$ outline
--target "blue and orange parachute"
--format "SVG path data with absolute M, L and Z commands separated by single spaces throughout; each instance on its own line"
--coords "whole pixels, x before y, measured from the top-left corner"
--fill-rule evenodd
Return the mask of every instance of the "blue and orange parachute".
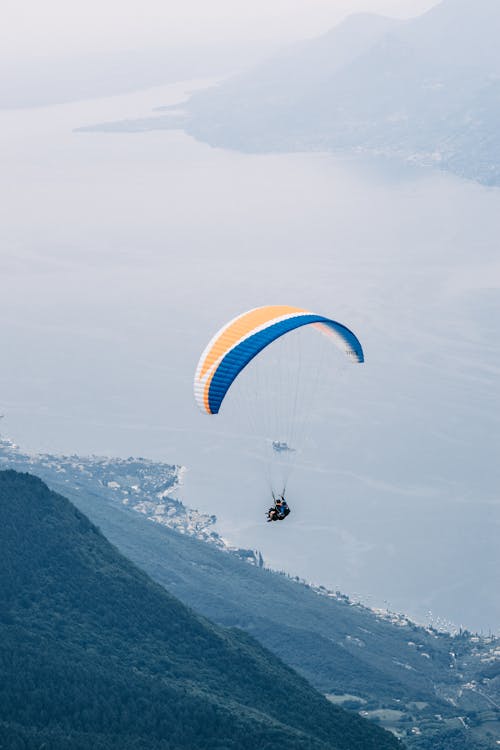
M 345 326 L 331 319 L 300 308 L 282 305 L 271 305 L 256 308 L 237 316 L 218 331 L 208 344 L 200 358 L 196 371 L 194 382 L 194 390 L 195 398 L 201 410 L 208 414 L 217 414 L 229 389 L 242 370 L 264 349 L 285 334 L 309 324 L 330 336 L 345 353 L 356 362 L 363 362 L 364 358 L 362 346 L 355 334 Z

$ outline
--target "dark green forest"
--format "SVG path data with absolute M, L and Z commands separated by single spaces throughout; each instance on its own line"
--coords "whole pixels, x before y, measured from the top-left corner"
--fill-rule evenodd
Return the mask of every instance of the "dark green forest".
M 27 750 L 46 748 L 165 750 L 276 750 L 284 748 L 288 750 L 382 750 L 399 747 L 396 738 L 355 715 L 331 705 L 302 678 L 242 631 L 221 628 L 193 613 L 119 553 L 80 511 L 33 476 L 8 471 L 0 473 L 0 747 Z

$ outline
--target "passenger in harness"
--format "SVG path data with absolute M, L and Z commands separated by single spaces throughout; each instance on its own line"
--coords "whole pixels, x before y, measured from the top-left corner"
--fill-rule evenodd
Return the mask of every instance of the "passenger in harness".
M 273 493 L 274 506 L 271 507 L 267 513 L 267 522 L 276 521 L 280 521 L 285 519 L 290 513 L 290 509 L 284 497 L 284 492 L 276 498 Z

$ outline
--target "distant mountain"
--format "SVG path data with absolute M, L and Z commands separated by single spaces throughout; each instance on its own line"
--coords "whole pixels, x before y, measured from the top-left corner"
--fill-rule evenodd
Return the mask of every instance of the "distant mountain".
M 79 510 L 32 475 L 6 471 L 0 473 L 0 745 L 7 748 L 96 749 L 226 750 L 233 748 L 253 750 L 336 750 L 383 750 L 399 746 L 395 738 L 374 725 L 329 703 L 296 674 L 242 632 L 223 630 L 194 614 L 120 554 Z
M 399 27 L 402 22 L 370 14 L 356 14 L 348 18 L 338 26 L 321 37 L 297 44 L 251 70 L 229 79 L 214 88 L 196 92 L 186 106 L 188 116 L 184 125 L 189 132 L 215 145 L 234 147 L 249 151 L 272 150 L 289 150 L 293 145 L 292 138 L 302 138 L 305 130 L 314 122 L 315 114 L 309 107 L 316 107 L 315 100 L 325 97 L 339 75 L 360 57 L 370 52 L 390 31 Z
M 399 26 L 398 21 L 369 14 L 360 14 L 348 18 L 338 27 L 317 39 L 297 44 L 252 70 L 230 79 L 215 88 L 194 94 L 188 105 L 190 117 L 188 130 L 211 135 L 216 141 L 219 136 L 245 140 L 242 145 L 252 148 L 252 142 L 257 146 L 263 136 L 272 139 L 284 132 L 297 133 L 309 121 L 311 114 L 300 102 L 311 101 L 329 88 L 336 75 L 373 47 L 389 31 Z
M 241 627 L 283 659 L 334 700 L 361 712 L 413 741 L 423 737 L 435 738 L 458 733 L 457 743 L 463 733 L 461 750 L 474 750 L 476 739 L 492 725 L 499 726 L 495 704 L 500 704 L 500 640 L 461 633 L 454 636 L 417 626 L 402 615 L 377 613 L 351 602 L 345 595 L 332 593 L 263 569 L 258 554 L 210 544 L 206 535 L 191 534 L 183 522 L 193 511 L 179 509 L 178 522 L 172 528 L 157 522 L 163 515 L 153 510 L 164 507 L 165 477 L 172 477 L 173 467 L 140 459 L 112 459 L 26 455 L 5 440 L 0 445 L 0 464 L 41 473 L 50 486 L 66 493 L 103 531 L 109 539 L 123 552 L 188 605 L 224 625 Z M 132 493 L 142 499 L 136 506 L 123 500 Z M 170 509 L 177 507 L 175 499 L 169 495 Z M 148 512 L 140 510 L 147 498 Z
M 195 93 L 182 108 L 159 107 L 163 114 L 145 118 L 85 126 L 79 131 L 128 132 L 182 128 L 192 135 L 215 146 L 250 152 L 337 151 L 381 156 L 444 169 L 488 185 L 500 185 L 500 46 L 497 39 L 500 26 L 500 3 L 496 0 L 445 0 L 420 17 L 404 22 L 368 14 L 353 15 L 326 35 L 294 46 L 249 71 L 223 81 L 218 86 Z
M 298 115 L 298 102 L 310 96 L 311 92 L 328 86 L 335 75 L 371 48 L 389 31 L 397 27 L 402 22 L 370 14 L 358 14 L 347 18 L 342 24 L 318 38 L 297 43 L 249 70 L 227 79 L 218 86 L 193 94 L 185 111 L 183 107 L 158 107 L 157 111 L 165 114 L 132 120 L 104 123 L 77 128 L 77 132 L 139 132 L 183 127 L 215 143 L 221 138 L 221 145 L 259 150 L 264 136 L 271 143 L 275 135 L 293 126 L 291 118 Z M 281 149 L 278 141 L 273 148 Z
M 315 150 L 353 150 L 398 157 L 417 163 L 434 165 L 487 184 L 500 184 L 500 47 L 497 42 L 500 25 L 500 4 L 495 0 L 445 0 L 422 16 L 407 22 L 393 22 L 372 16 L 354 16 L 329 34 L 250 72 L 223 83 L 216 88 L 195 94 L 188 104 L 184 127 L 195 136 L 214 145 L 252 151 Z

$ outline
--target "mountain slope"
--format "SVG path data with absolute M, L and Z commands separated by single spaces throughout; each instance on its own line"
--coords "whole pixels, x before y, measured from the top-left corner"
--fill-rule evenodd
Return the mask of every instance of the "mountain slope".
M 266 570 L 261 570 L 240 561 L 258 561 L 258 555 L 251 556 L 248 550 L 232 550 L 233 554 L 218 554 L 211 546 L 221 549 L 220 540 L 192 526 L 193 513 L 164 493 L 175 493 L 176 467 L 138 459 L 85 458 L 48 455 L 31 456 L 23 453 L 8 441 L 0 441 L 0 463 L 7 467 L 36 473 L 54 489 L 68 497 L 130 558 L 189 606 L 224 625 L 241 627 L 254 635 L 325 692 L 354 692 L 369 700 L 435 698 L 433 685 L 441 674 L 448 670 L 450 645 L 445 635 L 437 636 L 402 620 L 395 626 L 363 607 L 353 607 L 346 597 L 319 596 L 309 588 Z M 153 521 L 164 524 L 166 518 L 171 529 L 183 531 L 183 535 L 170 533 Z M 433 660 L 422 657 L 420 651 L 433 655 Z M 210 546 L 198 543 L 200 538 L 210 542 Z
M 245 629 L 324 692 L 337 695 L 332 699 L 356 709 L 411 738 L 415 727 L 427 737 L 435 738 L 436 732 L 454 731 L 464 720 L 472 726 L 462 746 L 468 750 L 474 750 L 472 737 L 489 729 L 492 719 L 498 723 L 494 706 L 500 700 L 500 642 L 493 638 L 481 638 L 465 633 L 454 636 L 419 627 L 404 617 L 393 614 L 382 616 L 349 601 L 347 597 L 309 586 L 260 567 L 262 561 L 257 554 L 221 546 L 220 539 L 199 530 L 199 516 L 176 501 L 171 466 L 140 459 L 132 459 L 24 454 L 7 440 L 0 441 L 0 465 L 39 473 L 51 487 L 70 497 L 126 555 L 188 605 L 221 624 Z M 174 494 L 166 499 L 166 489 Z
M 219 629 L 190 611 L 119 554 L 90 522 L 69 501 L 51 491 L 37 478 L 8 471 L 0 473 L 0 617 L 0 737 L 35 748 L 46 742 L 51 748 L 153 748 L 178 749 L 269 748 L 348 749 L 397 747 L 393 737 L 357 717 L 333 707 L 298 676 L 241 632 Z
M 500 680 L 484 682 L 483 674 L 488 665 L 498 664 L 500 653 L 498 639 L 481 639 L 466 633 L 454 637 L 417 626 L 401 616 L 378 617 L 365 607 L 354 604 L 340 594 L 334 596 L 268 570 L 256 567 L 195 539 L 179 534 L 99 498 L 80 493 L 76 500 L 123 551 L 183 601 L 221 624 L 243 628 L 301 673 L 323 692 L 336 694 L 350 708 L 367 711 L 370 718 L 379 719 L 385 709 L 399 712 L 395 722 L 388 720 L 386 725 L 410 735 L 413 727 L 431 737 L 461 723 L 470 714 L 478 724 L 490 722 L 492 717 L 491 701 L 498 701 Z M 461 750 L 475 750 L 475 733 L 468 732 Z M 477 680 L 480 696 L 463 687 Z M 493 721 L 498 722 L 497 715 L 493 709 Z

